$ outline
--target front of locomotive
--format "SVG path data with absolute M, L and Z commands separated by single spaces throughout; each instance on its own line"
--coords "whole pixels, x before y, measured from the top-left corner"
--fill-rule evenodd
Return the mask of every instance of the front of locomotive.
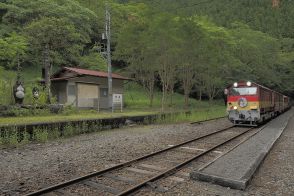
M 243 125 L 256 126 L 260 119 L 259 101 L 258 96 L 258 86 L 255 84 L 249 81 L 247 82 L 236 82 L 228 89 L 227 102 L 227 107 L 228 117 L 230 121 L 236 125 Z

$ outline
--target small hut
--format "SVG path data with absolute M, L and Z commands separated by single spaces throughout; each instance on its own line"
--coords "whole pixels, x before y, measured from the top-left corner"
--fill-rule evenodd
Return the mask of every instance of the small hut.
M 106 72 L 84 69 L 68 67 L 63 67 L 63 68 L 51 76 L 51 89 L 52 95 L 57 98 L 58 103 L 68 105 L 74 106 L 78 108 L 91 109 L 106 109 L 112 107 L 108 100 L 108 73 Z M 123 91 L 124 81 L 129 79 L 118 74 L 112 73 L 112 89 L 113 95 L 117 96 L 121 96 L 122 101 L 124 90 Z

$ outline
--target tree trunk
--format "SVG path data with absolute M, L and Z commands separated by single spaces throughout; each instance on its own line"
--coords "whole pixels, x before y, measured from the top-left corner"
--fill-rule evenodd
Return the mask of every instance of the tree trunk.
M 183 82 L 184 96 L 184 105 L 185 109 L 188 109 L 189 105 L 189 96 L 191 91 L 193 87 L 194 81 L 193 82 L 194 76 L 194 70 L 190 67 L 194 66 L 191 64 L 187 64 L 184 68 L 183 70 L 184 74 L 182 81 Z
M 149 82 L 149 107 L 151 108 L 153 106 L 154 92 L 154 79 L 151 79 L 153 80 Z
M 199 91 L 199 101 L 202 101 L 202 88 L 200 88 Z
M 186 91 L 184 95 L 185 105 L 185 109 L 188 109 L 189 103 L 189 95 Z
M 209 101 L 210 103 L 213 99 L 215 95 L 215 87 L 214 86 L 210 86 L 208 91 L 210 92 L 208 92 L 209 96 Z
M 154 97 L 154 93 L 152 93 L 154 92 L 150 93 L 150 99 L 149 97 L 150 101 L 149 99 L 150 103 L 149 101 L 149 107 L 152 108 L 153 104 Z
M 167 89 L 168 86 L 166 85 L 168 84 L 167 79 L 167 70 L 165 60 L 164 58 L 163 62 L 163 66 L 159 72 L 160 78 L 161 78 L 162 88 L 162 94 L 161 107 L 161 111 L 163 112 L 165 108 L 165 104 Z
M 148 82 L 149 88 L 149 101 L 150 99 L 149 107 L 152 107 L 153 105 L 154 93 L 155 77 L 155 73 L 153 72 L 152 71 L 149 75 L 148 80 L 150 81 Z
M 165 99 L 166 93 L 165 86 L 163 83 L 162 90 L 162 95 L 161 106 L 161 110 L 163 113 L 164 109 Z
M 44 62 L 45 78 L 44 76 L 45 81 L 45 85 L 47 96 L 47 103 L 50 104 L 51 102 L 51 92 L 50 87 L 51 89 L 50 73 L 51 68 L 49 67 L 51 67 L 50 60 L 49 48 L 49 44 L 48 43 L 45 45 L 44 52 Z
M 213 99 L 213 96 L 211 94 L 209 97 L 209 98 L 210 103 Z
M 173 87 L 170 89 L 169 95 L 170 93 L 170 107 L 172 107 L 173 103 L 173 96 L 174 92 Z

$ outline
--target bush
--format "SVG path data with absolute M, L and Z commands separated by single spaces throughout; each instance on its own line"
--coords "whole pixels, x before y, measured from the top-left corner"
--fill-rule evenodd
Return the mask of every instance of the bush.
M 20 139 L 20 135 L 16 127 L 14 127 L 1 131 L 0 136 L 0 145 L 11 146 L 18 146 L 19 144 Z
M 41 128 L 37 128 L 33 130 L 33 140 L 35 141 L 42 142 L 46 142 L 48 139 L 48 133 L 47 129 Z
M 32 84 L 27 84 L 25 87 L 25 98 L 24 103 L 28 105 L 40 106 L 44 106 L 47 105 L 47 92 L 45 88 L 41 85 L 38 83 L 30 83 Z M 37 88 L 39 92 L 39 96 L 36 100 L 33 96 L 33 94 L 32 92 L 33 88 Z M 53 104 L 57 103 L 57 98 L 55 97 L 51 97 L 51 104 Z
M 12 104 L 14 99 L 13 96 L 13 91 L 12 93 L 13 85 L 13 81 L 9 81 L 1 80 L 0 78 L 0 105 L 8 105 Z
M 32 107 L 32 106 L 25 108 L 24 108 L 17 106 L 0 106 L 0 116 L 3 117 L 13 117 L 30 116 L 42 116 L 50 114 L 50 113 L 49 109 L 45 107 L 41 109 L 41 108 Z
M 78 109 L 77 108 L 70 105 L 66 106 L 64 106 L 63 113 L 65 115 L 69 115 L 78 113 Z

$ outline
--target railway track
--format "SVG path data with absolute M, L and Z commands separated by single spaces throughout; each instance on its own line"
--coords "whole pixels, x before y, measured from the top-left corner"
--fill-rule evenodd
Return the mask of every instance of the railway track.
M 222 117 L 218 117 L 210 119 L 203 120 L 199 121 L 192 122 L 189 124 L 202 124 L 200 123 L 211 121 L 220 119 L 228 117 L 226 116 L 220 116 Z
M 258 132 L 253 132 L 253 134 L 249 134 L 255 128 L 236 127 L 232 126 L 186 141 L 181 143 L 147 155 L 110 167 L 106 169 L 95 172 L 67 181 L 27 194 L 30 195 L 42 195 L 47 193 L 51 193 L 57 195 L 74 195 L 79 192 L 88 195 L 128 195 L 137 191 L 147 185 L 157 187 L 153 183 L 158 180 L 172 175 L 185 166 L 203 156 L 216 151 L 220 147 L 233 141 L 238 138 L 243 138 L 242 142 L 251 137 Z M 202 149 L 190 147 L 192 146 L 200 146 Z M 181 178 L 175 177 L 176 180 Z

